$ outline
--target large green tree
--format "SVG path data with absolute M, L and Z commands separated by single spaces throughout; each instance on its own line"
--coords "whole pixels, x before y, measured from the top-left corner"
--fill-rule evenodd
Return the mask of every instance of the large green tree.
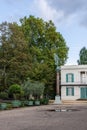
M 19 25 L 16 23 L 8 23 L 6 22 L 1 24 L 0 27 L 0 86 L 2 86 L 7 87 L 14 83 L 21 84 L 28 76 L 31 80 L 43 82 L 45 85 L 45 92 L 49 94 L 54 92 L 53 91 L 55 90 L 56 76 L 56 68 L 54 58 L 54 53 L 56 53 L 60 59 L 58 64 L 60 65 L 58 66 L 65 64 L 67 59 L 68 53 L 68 48 L 65 41 L 63 37 L 60 33 L 56 31 L 56 28 L 52 21 L 50 21 L 46 22 L 39 18 L 35 18 L 34 16 L 30 16 L 29 18 L 25 17 L 21 19 L 20 20 L 20 25 Z
M 31 61 L 30 63 L 30 61 L 31 57 L 30 57 L 28 49 L 28 45 L 26 41 L 25 40 L 24 35 L 20 27 L 21 26 L 19 26 L 15 23 L 9 23 L 5 22 L 0 25 L 0 44 L 1 42 L 0 49 L 0 72 L 1 70 L 0 75 L 0 86 L 2 86 L 6 88 L 12 84 L 17 83 L 21 84 L 28 75 L 31 64 L 30 66 Z
M 60 33 L 56 31 L 56 27 L 54 25 L 52 21 L 50 21 L 46 22 L 39 18 L 35 18 L 34 16 L 30 16 L 29 18 L 25 17 L 22 19 L 20 19 L 22 29 L 24 33 L 26 40 L 28 43 L 29 48 L 29 52 L 30 52 L 33 58 L 32 59 L 32 71 L 30 73 L 29 77 L 32 79 L 41 81 L 45 83 L 47 87 L 46 88 L 48 92 L 53 91 L 56 77 L 56 72 L 55 68 L 56 68 L 54 61 L 54 54 L 55 52 L 58 56 L 60 60 L 59 62 L 59 66 L 64 64 L 66 62 L 68 53 L 68 48 L 64 39 Z
M 83 47 L 80 51 L 79 56 L 79 60 L 77 61 L 79 65 L 83 64 L 87 64 L 87 51 L 86 47 Z

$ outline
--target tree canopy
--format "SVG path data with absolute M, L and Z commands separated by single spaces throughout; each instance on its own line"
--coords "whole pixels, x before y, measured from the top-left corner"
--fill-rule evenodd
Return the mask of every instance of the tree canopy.
M 56 28 L 52 21 L 49 21 L 47 22 L 40 18 L 36 18 L 33 16 L 31 16 L 27 17 L 29 18 L 25 17 L 21 19 L 20 18 L 20 22 L 19 26 L 17 23 L 9 23 L 5 22 L 0 25 L 0 86 L 8 87 L 10 85 L 17 83 L 17 84 L 21 84 L 29 77 L 31 80 L 43 82 L 44 83 L 46 88 L 45 90 L 49 93 L 55 89 L 54 84 L 55 86 L 56 74 L 56 68 L 54 58 L 54 54 L 55 52 L 58 56 L 60 60 L 59 61 L 59 66 L 65 64 L 68 57 L 68 48 L 66 44 L 65 40 L 62 35 L 58 32 L 57 33 Z
M 24 37 L 23 32 L 22 32 L 20 27 L 15 23 L 11 24 L 12 23 L 5 23 L 7 22 L 0 24 L 0 29 L 1 35 L 0 40 L 1 44 L 0 49 L 0 72 L 1 70 L 0 77 L 0 85 L 4 87 L 6 87 L 12 84 L 17 83 L 21 84 L 26 77 L 28 76 L 28 71 L 26 71 L 30 69 L 30 56 L 28 50 L 28 45 L 25 40 Z
M 87 51 L 86 47 L 83 47 L 80 51 L 79 56 L 79 60 L 77 61 L 79 65 L 83 64 L 87 64 Z

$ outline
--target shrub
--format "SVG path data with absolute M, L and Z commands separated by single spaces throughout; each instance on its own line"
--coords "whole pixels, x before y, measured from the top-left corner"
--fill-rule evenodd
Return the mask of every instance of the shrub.
M 16 84 L 14 84 L 10 86 L 8 90 L 10 97 L 11 97 L 15 99 L 19 99 L 22 95 L 23 97 L 23 91 L 20 85 Z
M 30 95 L 33 95 L 33 86 L 29 79 L 26 81 L 25 81 L 23 85 L 22 86 L 22 87 L 24 91 L 24 95 L 27 100 L 30 98 Z
M 40 99 L 41 104 L 46 105 L 49 103 L 49 99 L 47 98 L 42 98 L 44 99 Z
M 8 102 L 7 107 L 8 110 L 12 109 L 12 105 L 13 104 L 9 103 Z
M 6 89 L 2 86 L 0 86 L 0 92 L 4 91 Z
M 8 99 L 8 93 L 6 92 L 0 92 L 0 99 Z
M 36 81 L 36 82 L 33 83 L 33 95 L 36 99 L 40 99 L 40 96 L 43 95 L 44 91 L 44 84 Z
M 30 95 L 34 96 L 34 98 L 38 99 L 39 98 L 40 100 L 40 96 L 43 95 L 44 91 L 44 84 L 37 81 L 35 81 L 31 82 L 29 78 L 28 80 L 24 82 L 23 87 L 22 85 L 25 95 L 26 99 L 29 99 Z

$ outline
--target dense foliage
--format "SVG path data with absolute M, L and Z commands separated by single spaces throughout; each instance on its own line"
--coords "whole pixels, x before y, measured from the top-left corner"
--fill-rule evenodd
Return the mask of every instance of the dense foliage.
M 39 18 L 36 18 L 32 16 L 28 17 L 24 17 L 23 19 L 20 19 L 20 25 L 19 25 L 16 23 L 9 23 L 5 22 L 0 25 L 0 86 L 4 88 L 3 90 L 7 90 L 12 84 L 16 84 L 15 83 L 20 85 L 24 83 L 25 80 L 29 77 L 31 80 L 36 81 L 43 82 L 45 85 L 45 94 L 49 94 L 52 93 L 52 95 L 55 88 L 56 72 L 55 68 L 56 68 L 54 61 L 54 54 L 55 52 L 58 56 L 60 60 L 59 61 L 59 66 L 65 64 L 65 63 L 67 59 L 68 52 L 68 48 L 64 39 L 60 33 L 56 31 L 56 28 L 52 22 L 53 21 L 46 22 Z
M 22 32 L 20 27 L 15 23 L 11 24 L 6 23 L 2 23 L 0 27 L 1 32 L 0 43 L 1 41 L 0 52 L 0 73 L 1 71 L 0 76 L 0 84 L 4 87 L 6 88 L 11 85 L 15 83 L 17 83 L 21 84 L 28 75 L 28 72 L 30 68 L 30 57 L 28 49 L 28 45 L 25 40 L 24 37 L 23 32 Z
M 41 95 L 42 96 L 44 92 L 44 84 L 37 81 L 33 81 L 33 82 L 29 80 L 31 79 L 27 79 L 22 86 L 22 87 L 24 91 L 24 95 L 26 99 L 34 98 L 38 98 L 39 96 L 39 99 Z
M 79 65 L 83 64 L 87 64 L 87 51 L 86 47 L 83 47 L 80 51 L 79 56 L 79 60 L 77 61 Z
M 9 96 L 12 98 L 16 99 L 20 99 L 21 97 L 21 95 L 22 97 L 24 93 L 21 86 L 17 84 L 14 84 L 10 86 L 8 90 Z

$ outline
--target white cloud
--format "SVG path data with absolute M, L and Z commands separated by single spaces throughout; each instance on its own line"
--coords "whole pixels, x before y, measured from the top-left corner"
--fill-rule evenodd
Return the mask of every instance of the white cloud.
M 33 0 L 35 1 L 35 5 L 37 9 L 39 12 L 39 16 L 46 20 L 52 20 L 56 25 L 65 24 L 67 27 L 67 25 L 70 26 L 72 24 L 76 23 L 80 24 L 80 23 L 84 26 L 86 26 L 87 25 L 85 21 L 87 21 L 87 2 L 86 0 L 78 0 L 74 1 L 70 0 Z M 85 14 L 84 13 L 86 14 L 85 17 L 81 14 Z
M 53 20 L 55 23 L 57 19 L 59 22 L 63 16 L 64 18 L 64 12 L 60 10 L 58 11 L 56 11 L 56 9 L 52 7 L 48 4 L 46 0 L 35 0 L 35 3 L 39 10 L 40 15 L 45 19 L 48 20 Z
M 59 9 L 59 5 L 57 8 L 58 2 L 57 0 L 57 5 L 54 4 L 52 0 L 50 0 L 50 4 L 47 0 L 34 0 L 35 5 L 34 3 L 34 5 L 37 9 L 39 13 L 39 16 L 46 20 L 52 20 L 55 24 L 56 26 L 60 26 L 61 24 L 61 27 L 64 23 L 66 26 L 69 26 L 74 23 L 77 17 L 77 14 L 73 13 L 72 13 L 68 15 L 66 13 L 64 9 L 60 8 Z M 52 4 L 52 3 L 55 5 L 54 7 Z M 56 5 L 56 9 L 55 7 Z

